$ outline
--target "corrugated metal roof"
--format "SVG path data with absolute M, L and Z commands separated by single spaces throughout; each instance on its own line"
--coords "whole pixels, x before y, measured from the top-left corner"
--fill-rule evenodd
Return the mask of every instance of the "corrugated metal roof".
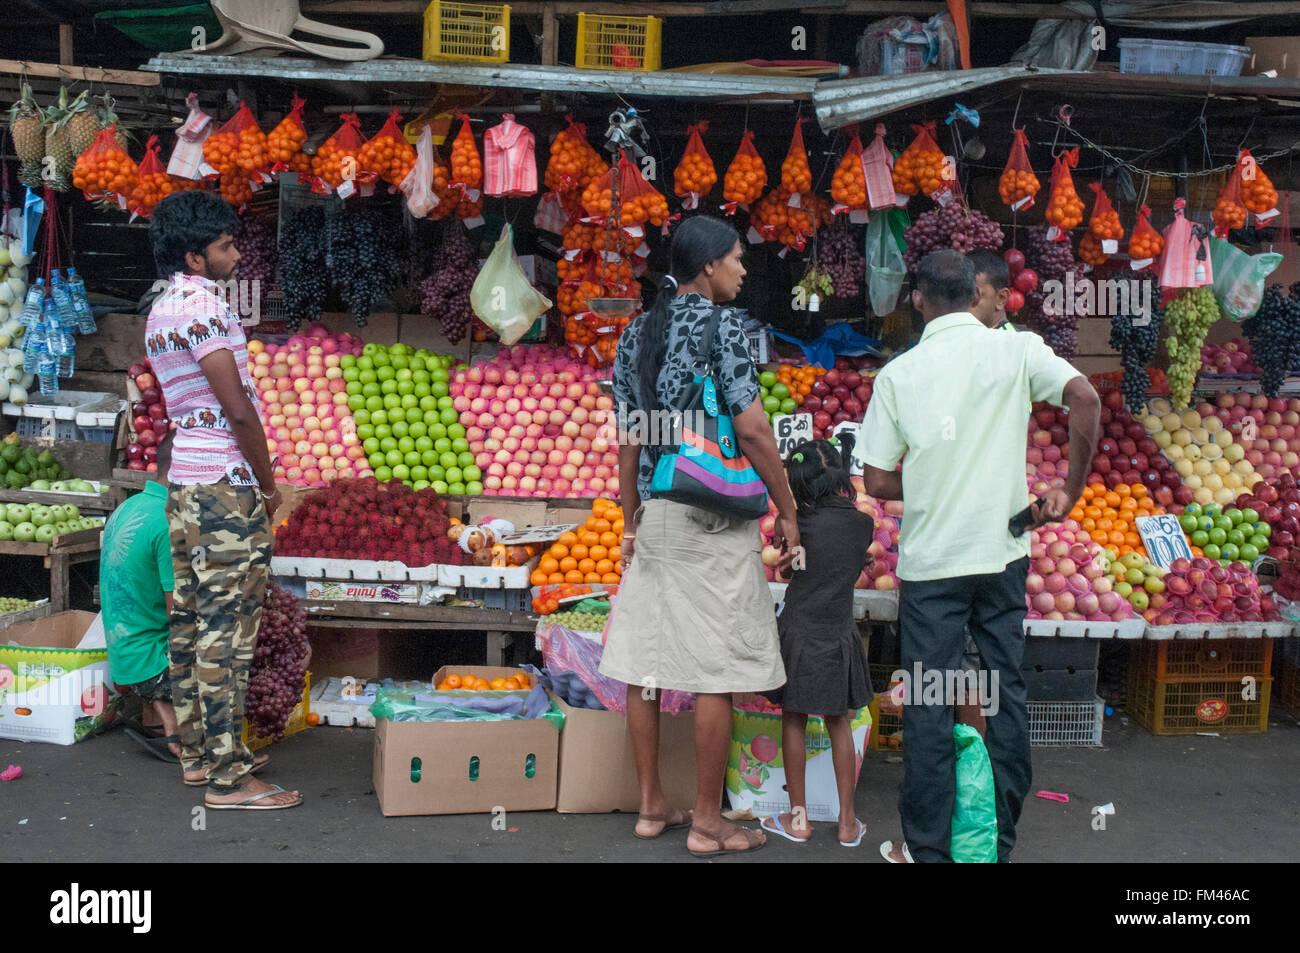
M 656 97 L 723 99 L 810 100 L 817 83 L 811 79 L 791 77 L 727 76 L 678 72 L 641 73 L 576 69 L 568 67 L 515 64 L 484 65 L 437 63 L 406 59 L 381 59 L 354 63 L 283 57 L 262 58 L 187 54 L 161 54 L 152 58 L 140 69 L 182 76 L 236 76 L 305 81 L 427 85 L 439 83 L 556 92 L 604 93 Z

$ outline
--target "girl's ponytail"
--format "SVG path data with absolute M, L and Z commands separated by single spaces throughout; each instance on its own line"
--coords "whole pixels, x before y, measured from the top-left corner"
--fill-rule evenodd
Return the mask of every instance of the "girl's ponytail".
M 836 437 L 839 446 L 842 468 L 846 471 L 851 471 L 852 465 L 852 455 L 855 444 L 855 435 L 850 431 L 846 430 L 839 433 Z

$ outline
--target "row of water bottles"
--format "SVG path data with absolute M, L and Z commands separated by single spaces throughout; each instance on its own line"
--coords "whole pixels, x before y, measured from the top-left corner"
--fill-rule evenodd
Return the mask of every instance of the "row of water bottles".
M 98 330 L 86 295 L 85 284 L 74 267 L 68 267 L 66 279 L 57 269 L 52 271 L 48 296 L 44 278 L 40 278 L 29 288 L 21 315 L 21 322 L 24 327 L 24 372 L 37 375 L 42 395 L 50 396 L 58 392 L 58 378 L 71 378 L 75 369 L 75 333 L 91 334 Z

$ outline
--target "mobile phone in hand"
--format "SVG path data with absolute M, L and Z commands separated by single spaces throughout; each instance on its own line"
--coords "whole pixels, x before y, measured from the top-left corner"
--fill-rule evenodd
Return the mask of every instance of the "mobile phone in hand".
M 1013 516 L 1010 520 L 1008 526 L 1010 534 L 1014 537 L 1018 537 L 1028 530 L 1034 520 L 1033 511 L 1033 507 L 1038 501 L 1033 499 L 1030 505 L 1023 510 Z

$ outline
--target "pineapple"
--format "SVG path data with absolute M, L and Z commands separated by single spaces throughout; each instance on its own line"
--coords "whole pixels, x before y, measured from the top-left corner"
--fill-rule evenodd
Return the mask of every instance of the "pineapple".
M 62 86 L 57 103 L 47 108 L 43 116 L 43 124 L 45 131 L 44 153 L 47 160 L 53 160 L 52 165 L 47 161 L 48 175 L 48 185 L 56 191 L 67 191 L 71 184 L 71 175 L 77 156 L 72 152 L 68 122 L 70 117 L 67 88 Z
M 111 96 L 106 92 L 102 98 L 103 104 L 97 111 L 97 116 L 101 129 L 116 125 L 115 139 L 125 152 L 128 148 L 130 137 L 122 125 L 114 110 L 114 102 Z
M 44 155 L 44 135 L 41 129 L 41 113 L 34 100 L 30 86 L 24 82 L 20 99 L 10 109 L 10 130 L 14 141 L 16 154 L 20 161 L 19 179 L 25 185 L 35 188 L 41 187 L 41 161 Z
M 92 145 L 102 127 L 87 101 L 88 91 L 83 91 L 69 106 L 68 126 L 70 146 L 74 156 L 78 157 Z

